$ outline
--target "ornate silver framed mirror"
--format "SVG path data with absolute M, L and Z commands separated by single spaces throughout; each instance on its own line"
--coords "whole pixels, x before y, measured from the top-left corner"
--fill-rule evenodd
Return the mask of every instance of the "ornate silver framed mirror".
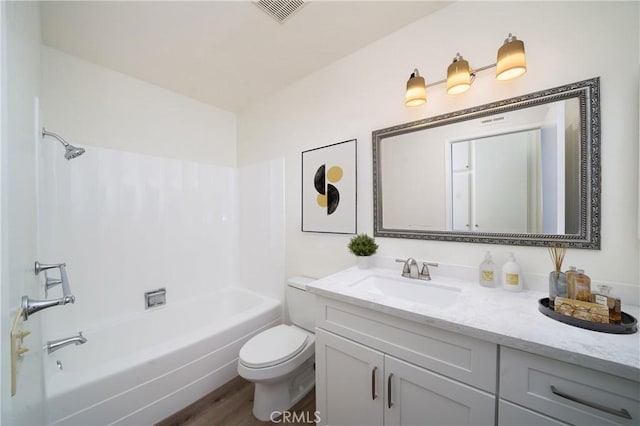
M 600 126 L 599 77 L 442 115 L 373 131 L 374 236 L 381 237 L 535 246 L 559 245 L 587 249 L 600 249 Z

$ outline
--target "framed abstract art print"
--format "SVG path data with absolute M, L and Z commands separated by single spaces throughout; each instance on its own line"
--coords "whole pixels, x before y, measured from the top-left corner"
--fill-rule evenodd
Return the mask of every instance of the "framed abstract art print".
M 357 234 L 357 139 L 350 140 L 302 152 L 302 231 L 309 232 L 349 234 Z

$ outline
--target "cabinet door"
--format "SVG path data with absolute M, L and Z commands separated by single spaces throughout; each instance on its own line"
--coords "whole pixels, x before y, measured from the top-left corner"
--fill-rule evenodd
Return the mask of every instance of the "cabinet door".
M 471 425 L 475 426 L 486 425 L 494 425 L 495 411 L 495 396 L 387 355 L 385 359 L 385 388 L 386 398 L 384 402 L 385 412 L 385 426 L 396 425 L 421 425 L 456 426 Z
M 384 389 L 382 384 L 384 355 L 379 352 L 354 342 L 316 328 L 316 390 L 317 408 L 321 419 L 319 424 L 342 425 L 366 425 L 371 426 L 382 425 L 383 415 L 383 393 Z

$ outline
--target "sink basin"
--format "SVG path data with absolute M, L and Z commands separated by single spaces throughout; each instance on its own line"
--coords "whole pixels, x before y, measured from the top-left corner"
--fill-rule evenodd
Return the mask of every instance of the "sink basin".
M 382 296 L 386 298 L 441 307 L 450 305 L 456 302 L 461 292 L 459 288 L 443 285 L 436 282 L 438 281 L 427 281 L 415 280 L 404 278 L 395 278 L 376 275 L 372 275 L 350 285 L 350 289 L 355 293 L 364 293 L 376 296 Z

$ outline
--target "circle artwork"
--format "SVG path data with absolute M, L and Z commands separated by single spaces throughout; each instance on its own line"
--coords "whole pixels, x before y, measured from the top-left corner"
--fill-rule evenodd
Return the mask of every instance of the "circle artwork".
M 327 215 L 331 215 L 337 210 L 340 200 L 340 195 L 337 187 L 332 184 L 341 181 L 343 174 L 343 169 L 338 166 L 333 166 L 326 170 L 326 165 L 322 164 L 317 170 L 314 177 L 314 186 L 319 195 L 317 197 L 317 204 L 322 208 L 326 208 Z

